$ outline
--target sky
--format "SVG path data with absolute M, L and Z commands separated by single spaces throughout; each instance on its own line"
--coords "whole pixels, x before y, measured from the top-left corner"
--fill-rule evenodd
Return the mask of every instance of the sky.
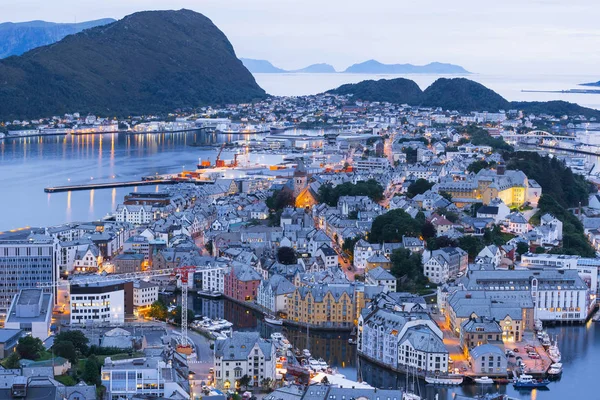
M 136 11 L 186 8 L 205 14 L 227 35 L 239 57 L 267 59 L 280 68 L 291 69 L 300 68 L 313 63 L 326 62 L 341 70 L 354 63 L 375 59 L 385 63 L 410 63 L 420 65 L 435 61 L 457 64 L 472 72 L 486 74 L 532 74 L 600 75 L 600 6 L 597 0 L 334 0 L 0 0 L 0 22 L 19 22 L 39 19 L 56 22 L 74 22 L 109 17 L 119 19 Z

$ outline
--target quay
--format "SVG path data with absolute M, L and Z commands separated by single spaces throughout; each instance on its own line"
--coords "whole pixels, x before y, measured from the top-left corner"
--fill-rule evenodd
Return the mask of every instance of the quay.
M 192 183 L 198 185 L 215 183 L 211 180 L 192 180 L 170 179 L 161 179 L 157 180 L 143 180 L 139 181 L 117 182 L 87 184 L 62 186 L 48 187 L 44 188 L 44 192 L 49 193 L 53 193 L 75 191 L 79 191 L 99 189 L 121 188 L 126 187 L 146 186 L 159 185 L 172 185 L 180 183 Z

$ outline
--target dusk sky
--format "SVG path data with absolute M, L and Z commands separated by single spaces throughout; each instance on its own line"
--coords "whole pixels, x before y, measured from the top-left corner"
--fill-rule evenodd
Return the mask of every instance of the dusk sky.
M 0 22 L 17 22 L 39 19 L 57 22 L 73 22 L 108 17 L 119 18 L 140 10 L 187 8 L 205 14 L 227 35 L 240 57 L 267 59 L 279 67 L 292 69 L 319 62 L 328 62 L 341 71 L 351 64 L 373 58 L 386 63 L 404 63 L 423 64 L 433 61 L 454 63 L 476 73 L 504 73 L 600 75 L 600 6 L 596 0 L 506 0 L 498 1 L 464 0 L 376 0 L 366 1 L 344 0 L 82 0 L 2 0 Z

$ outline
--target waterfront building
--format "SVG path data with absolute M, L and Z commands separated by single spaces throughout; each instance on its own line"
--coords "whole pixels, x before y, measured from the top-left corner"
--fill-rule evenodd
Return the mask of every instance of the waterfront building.
M 44 341 L 50 336 L 50 328 L 52 316 L 53 302 L 52 293 L 44 293 L 42 289 L 23 289 L 15 296 L 8 313 L 4 325 L 8 329 L 19 329 L 30 334 L 33 337 Z
M 234 332 L 231 337 L 224 340 L 215 341 L 214 358 L 214 366 L 215 370 L 214 377 L 216 386 L 222 389 L 239 388 L 239 380 L 244 376 L 250 377 L 249 387 L 259 387 L 264 379 L 275 380 L 275 347 L 270 340 L 266 340 L 260 337 L 259 333 L 253 332 Z
M 354 311 L 355 307 L 355 290 L 353 284 L 321 284 L 310 286 L 297 287 L 288 300 L 288 320 L 301 324 L 326 328 L 348 328 L 354 325 L 355 315 Z
M 175 398 L 189 399 L 188 389 L 181 386 L 180 382 L 187 381 L 187 377 L 179 377 L 177 371 L 166 363 L 161 357 L 148 357 L 132 359 L 114 360 L 107 356 L 101 369 L 101 376 L 102 384 L 106 389 L 106 395 L 108 399 L 131 399 L 137 396 L 160 398 L 178 396 Z
M 272 313 L 287 312 L 287 304 L 289 295 L 295 291 L 296 287 L 287 279 L 283 276 L 278 274 L 274 274 L 267 280 L 262 281 L 258 288 L 257 304 L 258 304 L 268 310 Z
M 13 233 L 5 233 L 0 235 L 0 285 L 3 289 L 0 293 L 0 318 L 4 319 L 14 297 L 21 289 L 36 288 L 38 283 L 49 283 L 56 282 L 58 278 L 58 272 L 55 261 L 55 239 L 49 236 L 35 234 L 28 231 Z M 55 294 L 55 289 L 48 289 L 48 292 Z
M 473 372 L 477 375 L 506 375 L 507 369 L 507 358 L 502 348 L 489 344 L 483 344 L 472 349 L 469 353 L 469 359 L 471 363 Z
M 358 329 L 357 346 L 358 354 L 396 371 L 415 370 L 421 371 L 426 374 L 431 373 L 446 373 L 448 368 L 449 353 L 443 342 L 443 333 L 426 312 L 408 312 L 388 307 L 380 308 L 374 302 L 372 307 L 364 309 L 358 321 Z
M 133 282 L 97 282 L 95 283 L 87 283 L 84 285 L 72 284 L 70 292 L 70 324 L 80 324 L 95 323 L 106 322 L 114 324 L 123 324 L 125 319 L 125 315 L 133 314 Z
M 198 267 L 194 273 L 194 280 L 196 283 L 198 289 L 203 291 L 224 293 L 224 285 L 225 275 L 229 269 L 223 264 L 210 262 L 205 265 Z
M 224 276 L 224 294 L 227 296 L 239 301 L 253 301 L 256 299 L 258 288 L 261 282 L 262 278 L 258 272 L 250 266 L 241 264 L 243 265 L 234 265 Z
M 121 204 L 118 205 L 114 215 L 117 222 L 126 222 L 131 223 L 135 225 L 143 225 L 150 224 L 155 218 L 155 214 L 152 206 L 148 205 L 125 205 Z

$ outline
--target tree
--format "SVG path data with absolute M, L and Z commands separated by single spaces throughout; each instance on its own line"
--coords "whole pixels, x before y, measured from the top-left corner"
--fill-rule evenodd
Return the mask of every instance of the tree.
M 416 237 L 420 235 L 422 229 L 422 225 L 417 219 L 413 219 L 408 213 L 401 209 L 397 209 L 389 211 L 375 218 L 372 225 L 371 231 L 368 238 L 370 243 L 395 242 L 401 242 L 403 236 L 407 236 Z
M 251 377 L 247 375 L 244 375 L 238 380 L 239 386 L 245 389 L 249 385 L 251 381 Z
M 64 358 L 68 360 L 73 364 L 76 364 L 78 359 L 77 352 L 76 348 L 72 342 L 66 341 L 61 341 L 53 344 L 53 350 L 56 355 Z
M 516 251 L 519 255 L 520 256 L 525 253 L 529 251 L 529 247 L 527 243 L 523 242 L 518 242 L 516 247 Z
M 39 338 L 35 338 L 31 336 L 27 336 L 19 339 L 16 349 L 19 354 L 21 358 L 25 359 L 36 360 L 40 357 L 44 350 L 44 347 L 42 342 Z
M 168 309 L 165 303 L 160 299 L 152 303 L 149 313 L 148 312 L 149 317 L 154 318 L 160 320 L 166 320 L 168 315 Z
M 101 384 L 100 377 L 101 365 L 99 361 L 96 356 L 92 355 L 86 361 L 84 366 L 84 370 L 82 375 L 82 379 L 89 384 L 98 386 Z
M 205 248 L 208 252 L 208 253 L 212 255 L 213 251 L 213 243 L 212 239 L 205 243 Z
M 6 369 L 19 369 L 20 367 L 20 362 L 19 364 L 20 359 L 19 355 L 17 352 L 13 352 L 4 360 L 3 365 Z
M 436 237 L 436 230 L 434 226 L 431 222 L 425 222 L 422 227 L 421 232 L 422 235 L 425 240 Z
M 282 211 L 286 206 L 295 206 L 295 198 L 292 191 L 287 188 L 285 188 L 274 192 L 271 196 L 266 199 L 265 203 L 270 210 L 277 211 Z
M 272 379 L 267 377 L 267 378 L 262 379 L 261 384 L 263 390 L 267 391 L 271 389 Z
M 367 196 L 375 202 L 382 200 L 384 189 L 379 182 L 373 179 L 365 181 L 359 181 L 355 184 L 348 182 L 338 185 L 334 187 L 330 184 L 325 184 L 320 186 L 318 192 L 318 198 L 321 203 L 325 203 L 333 207 L 337 206 L 338 201 L 341 196 Z
M 413 253 L 409 250 L 404 248 L 400 248 L 393 251 L 390 258 L 392 265 L 390 272 L 397 278 L 401 278 L 410 283 L 417 284 L 424 284 L 427 280 L 423 274 L 423 266 L 421 254 L 417 253 Z
M 55 337 L 54 345 L 60 342 L 68 342 L 72 343 L 76 350 L 81 354 L 88 354 L 88 346 L 89 340 L 81 330 L 71 330 L 62 332 Z
M 434 184 L 424 179 L 420 178 L 421 179 L 418 179 L 409 186 L 407 190 L 407 197 L 412 198 L 419 194 L 423 194 L 434 186 Z
M 178 305 L 172 313 L 172 317 L 176 325 L 181 325 L 182 320 L 181 315 L 182 317 L 182 307 Z M 192 321 L 194 319 L 195 315 L 194 311 L 189 309 L 187 311 L 187 317 L 188 321 Z
M 442 197 L 451 202 L 452 202 L 452 197 L 451 193 L 450 193 L 446 191 L 440 191 L 439 193 Z
M 277 252 L 277 256 L 278 262 L 285 265 L 289 265 L 294 264 L 297 262 L 297 258 L 295 250 L 290 247 L 284 246 L 279 248 Z

